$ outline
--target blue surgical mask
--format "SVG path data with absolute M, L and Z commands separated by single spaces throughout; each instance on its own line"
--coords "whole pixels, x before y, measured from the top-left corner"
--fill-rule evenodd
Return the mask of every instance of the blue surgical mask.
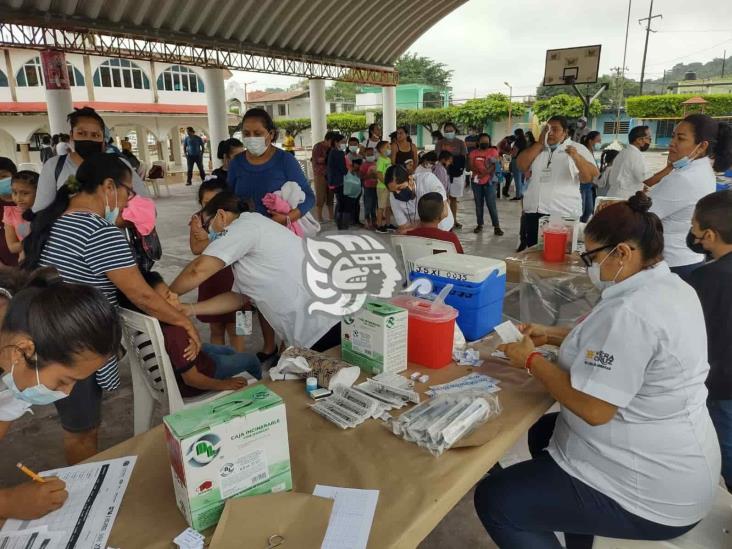
M 208 232 L 208 238 L 210 242 L 212 242 L 218 238 L 223 234 L 214 230 L 213 227 L 209 227 Z
M 117 202 L 117 194 L 115 191 L 115 209 L 110 209 L 108 198 L 105 193 L 105 218 L 110 224 L 115 225 L 115 223 L 119 214 L 119 208 Z
M 444 135 L 445 138 L 449 140 L 455 138 L 456 134 L 455 132 L 445 132 Z
M 672 165 L 674 169 L 680 169 L 684 168 L 689 165 L 693 160 L 687 155 L 673 162 Z M 694 149 L 691 154 L 693 155 L 696 152 L 698 145 Z
M 11 177 L 7 177 L 7 178 L 0 179 L 0 195 L 10 195 L 12 194 L 11 183 L 12 178 Z
M 356 153 L 358 152 L 358 146 L 349 146 L 348 148 L 350 152 L 355 154 Z
M 56 390 L 51 390 L 40 382 L 39 373 L 36 365 L 36 371 L 37 385 L 25 389 L 21 391 L 15 383 L 13 375 L 15 364 L 11 366 L 11 372 L 1 378 L 13 396 L 17 399 L 33 405 L 47 405 L 67 397 L 66 393 Z

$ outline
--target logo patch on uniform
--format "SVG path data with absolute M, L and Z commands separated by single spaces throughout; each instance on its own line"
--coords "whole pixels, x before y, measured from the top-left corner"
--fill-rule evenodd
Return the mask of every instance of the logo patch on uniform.
M 587 350 L 585 358 L 585 365 L 589 366 L 602 368 L 610 371 L 614 361 L 614 356 L 601 350 L 597 351 Z

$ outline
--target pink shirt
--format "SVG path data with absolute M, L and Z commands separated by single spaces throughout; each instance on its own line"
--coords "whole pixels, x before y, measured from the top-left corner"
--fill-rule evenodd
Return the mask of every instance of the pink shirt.
M 22 218 L 22 212 L 18 206 L 4 206 L 3 220 L 6 225 L 10 225 L 14 227 L 18 240 L 21 241 L 30 233 L 30 223 Z

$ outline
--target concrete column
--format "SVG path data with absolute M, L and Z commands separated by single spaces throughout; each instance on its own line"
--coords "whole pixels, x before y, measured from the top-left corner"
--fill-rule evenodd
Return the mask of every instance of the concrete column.
M 172 153 L 174 164 L 179 167 L 183 166 L 182 159 L 182 148 L 180 136 L 178 127 L 174 127 L 170 132 L 170 135 L 172 147 Z
M 326 111 L 325 84 L 325 79 L 309 79 L 309 95 L 311 122 L 311 128 L 312 144 L 320 142 L 323 138 L 327 130 Z
M 382 86 L 383 100 L 382 135 L 384 139 L 388 139 L 389 134 L 396 131 L 396 86 Z
M 29 143 L 19 143 L 19 163 L 31 163 L 30 152 L 30 147 Z
M 169 141 L 167 136 L 164 136 L 164 138 L 158 142 L 161 158 L 162 161 L 166 162 L 166 166 L 169 163 L 170 159 Z
M 207 104 L 209 135 L 211 155 L 211 160 L 214 167 L 220 166 L 222 161 L 215 157 L 219 142 L 229 138 L 227 122 L 227 114 L 225 94 L 225 86 L 224 73 L 223 69 L 205 69 L 206 96 Z
M 92 102 L 95 101 L 95 93 L 93 79 L 93 74 L 91 69 L 90 58 L 88 55 L 84 55 L 83 59 L 84 65 L 84 73 L 86 85 L 88 100 Z
M 73 104 L 64 52 L 53 50 L 43 50 L 41 56 L 45 88 L 45 95 L 48 113 L 50 133 L 55 134 L 69 131 L 67 116 L 73 109 Z
M 149 166 L 150 164 L 150 160 L 148 148 L 147 143 L 147 131 L 144 127 L 140 126 L 136 126 L 135 129 L 137 140 L 138 152 L 140 161 L 144 163 Z

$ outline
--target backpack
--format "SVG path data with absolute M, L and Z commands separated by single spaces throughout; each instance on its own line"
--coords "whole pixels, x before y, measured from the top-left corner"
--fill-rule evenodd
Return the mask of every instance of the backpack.
M 137 264 L 141 272 L 149 272 L 152 268 L 155 262 L 161 259 L 162 255 L 162 246 L 155 228 L 146 236 L 141 235 L 134 226 L 126 228 L 126 231 L 131 248 Z
M 361 182 L 360 178 L 356 175 L 350 172 L 344 176 L 343 185 L 343 191 L 344 195 L 350 198 L 357 198 L 361 193 Z
M 160 179 L 164 178 L 164 174 L 163 167 L 159 165 L 154 165 L 149 171 L 147 177 L 149 179 Z

